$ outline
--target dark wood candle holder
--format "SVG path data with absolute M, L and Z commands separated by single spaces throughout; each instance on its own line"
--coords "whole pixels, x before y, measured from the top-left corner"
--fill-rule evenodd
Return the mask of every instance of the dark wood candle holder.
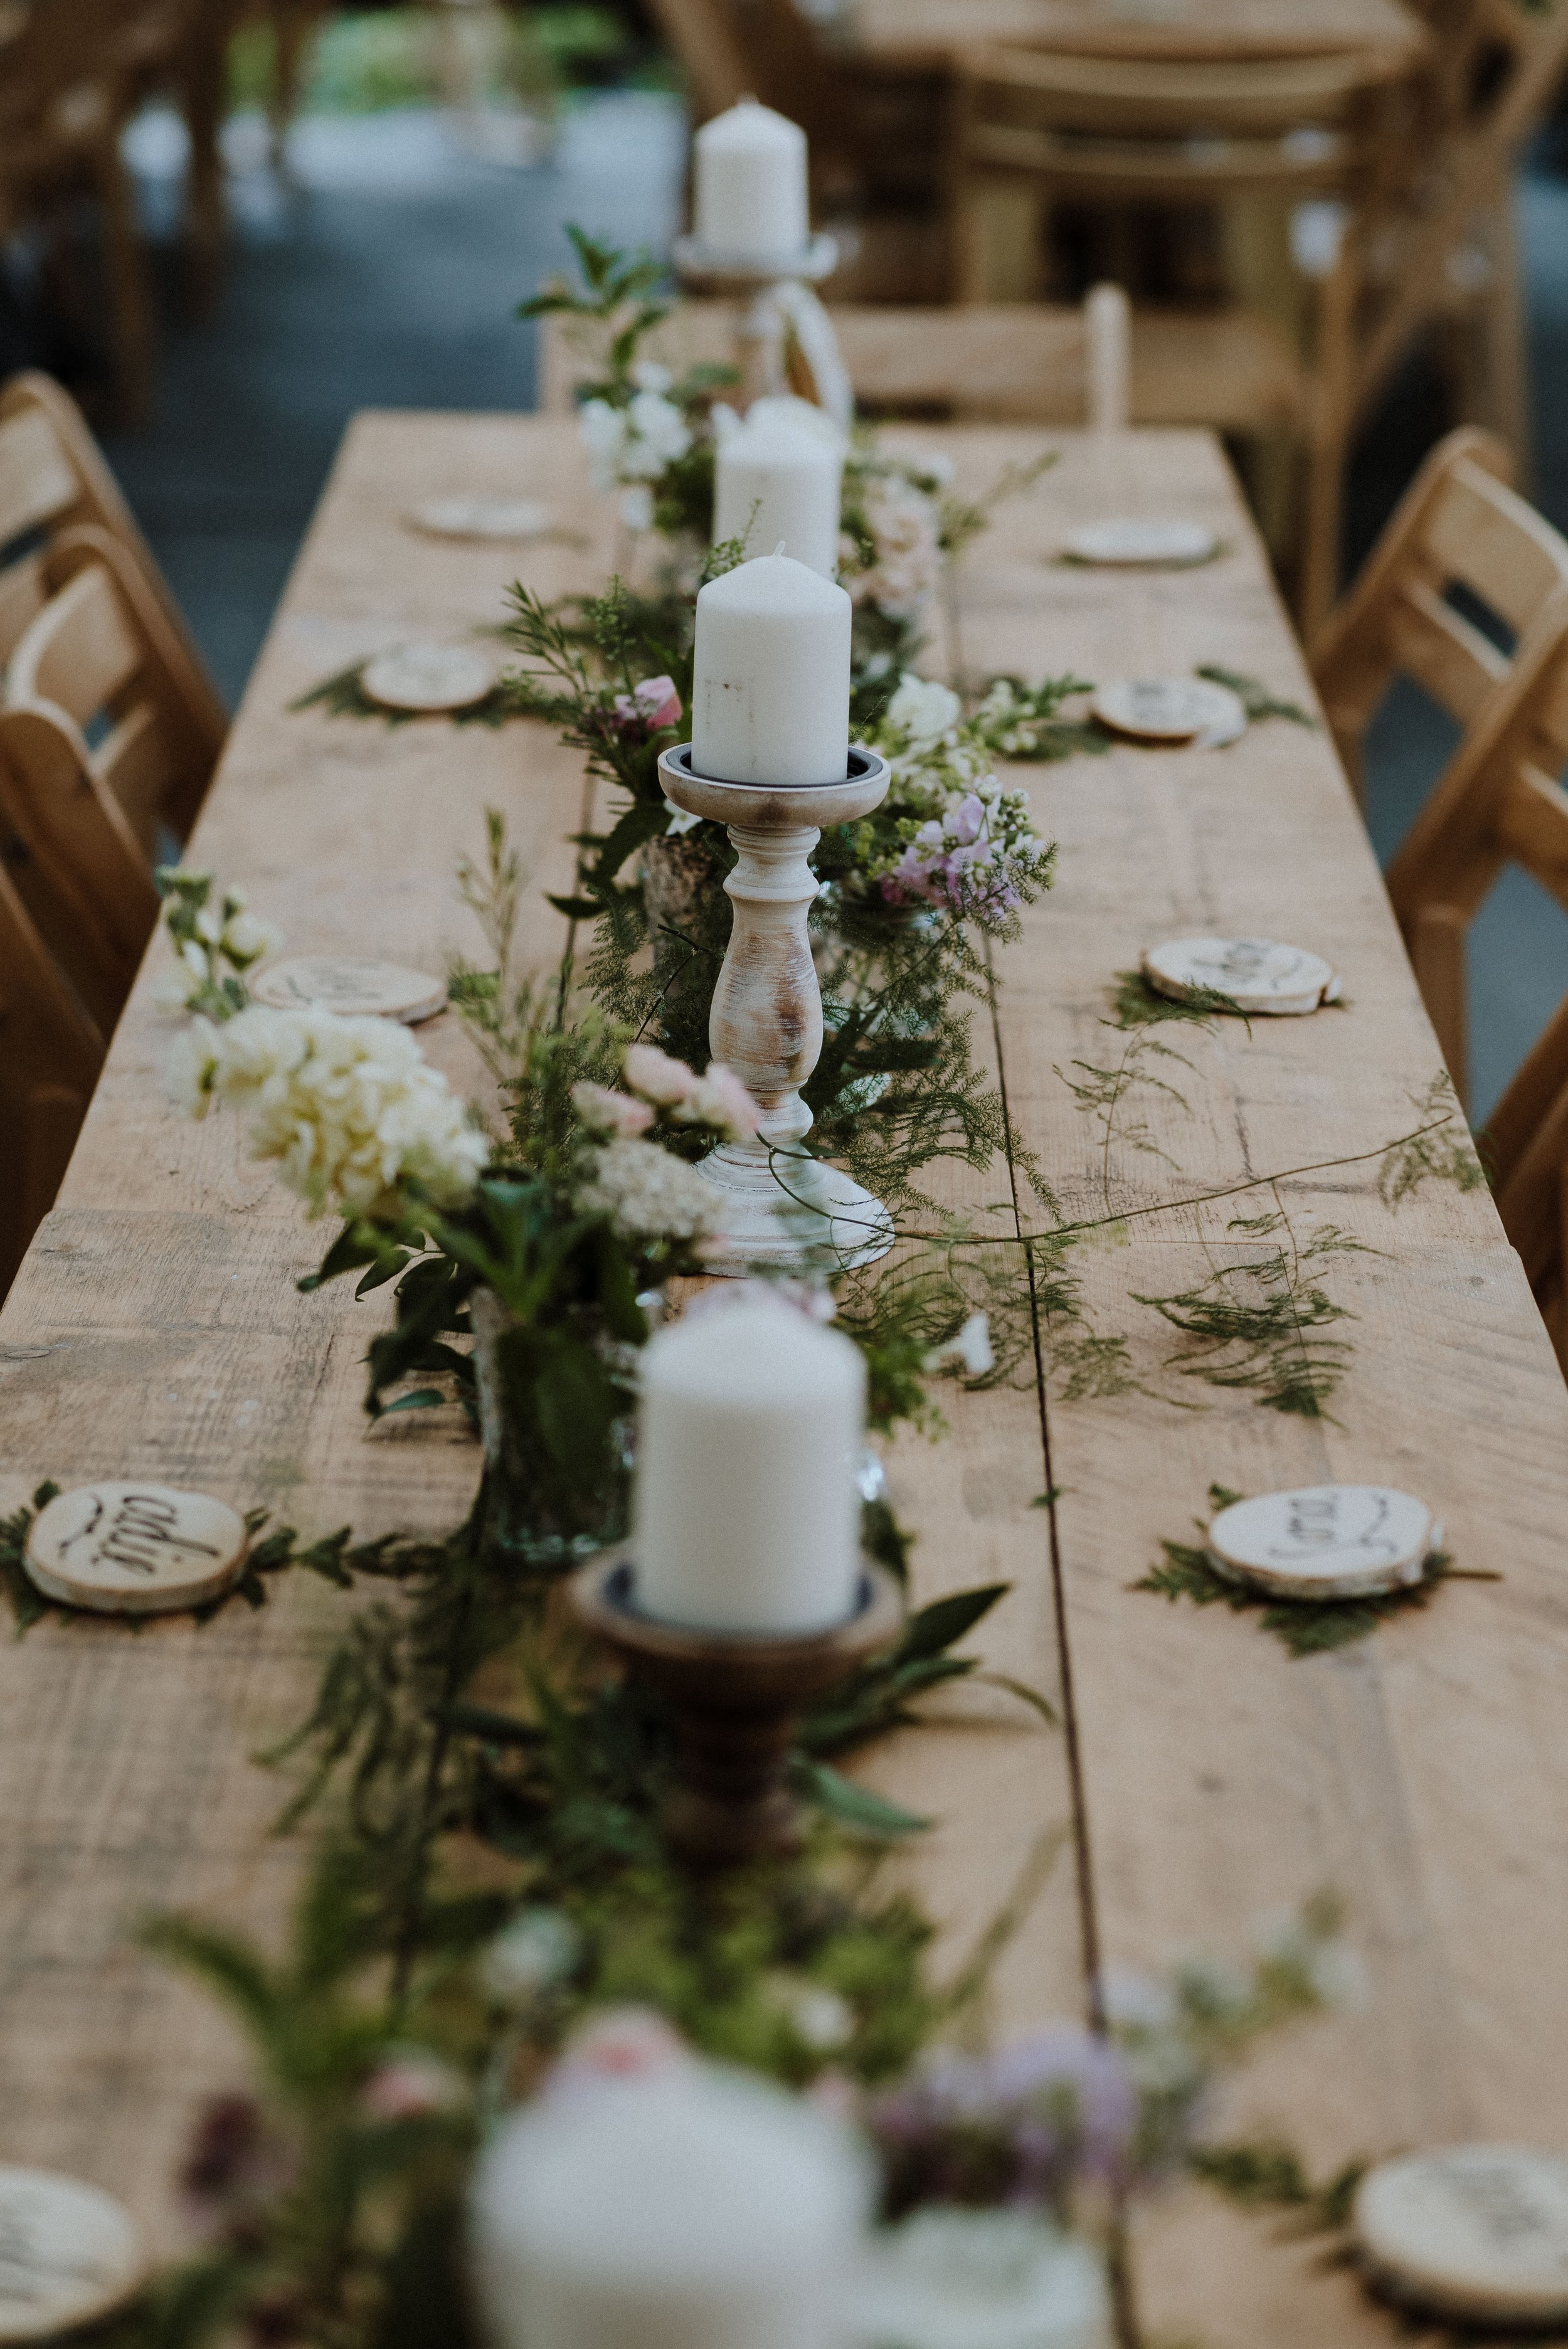
M 904 1599 L 893 1577 L 870 1560 L 863 1561 L 857 1609 L 844 1623 L 815 1634 L 712 1632 L 662 1621 L 639 1610 L 634 1602 L 634 1563 L 623 1554 L 598 1558 L 573 1574 L 566 1588 L 577 1620 L 623 1658 L 631 1671 L 669 1702 L 676 1718 L 676 1773 L 662 1822 L 672 1845 L 696 1867 L 722 1868 L 800 1847 L 801 1823 L 788 1785 L 788 1768 L 799 1717 L 809 1704 L 878 1652 L 895 1644 L 905 1619 Z

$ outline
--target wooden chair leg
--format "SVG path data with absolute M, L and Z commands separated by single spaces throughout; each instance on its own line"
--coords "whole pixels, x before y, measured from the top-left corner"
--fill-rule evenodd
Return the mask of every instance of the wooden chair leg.
M 219 144 L 226 97 L 228 45 L 235 13 L 232 5 L 212 5 L 192 35 L 184 62 L 183 85 L 184 109 L 191 145 L 183 229 L 183 291 L 187 308 L 198 317 L 211 310 L 220 289 L 227 223 L 222 159 Z
M 1409 927 L 1408 941 L 1414 974 L 1460 1104 L 1468 1110 L 1466 954 L 1467 916 L 1458 908 L 1440 904 L 1419 906 Z

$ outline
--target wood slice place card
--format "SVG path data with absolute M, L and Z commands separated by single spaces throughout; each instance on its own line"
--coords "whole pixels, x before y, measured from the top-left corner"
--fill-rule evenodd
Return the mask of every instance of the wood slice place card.
M 1219 1511 L 1208 1527 L 1207 1550 L 1217 1571 L 1274 1597 L 1318 1601 L 1379 1595 L 1420 1582 L 1431 1553 L 1441 1545 L 1441 1529 L 1423 1502 L 1396 1489 L 1369 1485 L 1326 1485 L 1254 1496 Z
M 1568 2158 L 1507 2145 L 1471 2144 L 1395 2158 L 1375 2166 L 1359 2182 L 1351 2223 L 1364 2261 L 1375 2281 L 1392 2295 L 1462 2322 L 1530 2328 L 1568 2321 Z
M 446 1006 L 448 992 L 445 981 L 414 969 L 370 958 L 344 956 L 285 957 L 247 981 L 252 999 L 273 1008 L 293 1009 L 315 1006 L 346 1016 L 380 1016 L 412 1025 L 434 1016 Z
M 1171 518 L 1113 517 L 1087 523 L 1074 529 L 1064 543 L 1064 552 L 1076 562 L 1109 567 L 1170 564 L 1176 567 L 1207 562 L 1219 551 L 1215 534 L 1199 523 Z
M 1201 1000 L 1205 995 L 1221 994 L 1240 1014 L 1273 1016 L 1303 1016 L 1337 999 L 1342 985 L 1327 961 L 1308 951 L 1263 939 L 1196 937 L 1167 941 L 1147 950 L 1141 958 L 1144 975 L 1155 991 L 1179 1001 Z
M 49 2171 L 0 2166 L 0 2344 L 41 2340 L 102 2317 L 134 2296 L 146 2274 L 146 2258 L 131 2217 L 115 2199 L 93 2186 Z
M 550 509 L 536 501 L 476 496 L 448 496 L 427 501 L 410 510 L 406 518 L 410 526 L 427 535 L 449 539 L 476 541 L 522 541 L 542 535 L 550 525 Z
M 181 1610 L 204 1604 L 228 1590 L 244 1569 L 247 1527 L 235 1511 L 210 1496 L 147 1483 L 114 1481 L 82 1486 L 55 1496 L 36 1517 L 27 1538 L 24 1560 L 29 1577 L 46 1596 L 70 1607 L 118 1614 L 143 1614 Z
M 366 697 L 388 709 L 422 714 L 466 709 L 485 698 L 496 684 L 496 663 L 478 648 L 431 644 L 409 644 L 391 648 L 367 661 L 360 673 L 360 685 Z
M 1165 678 L 1116 680 L 1098 688 L 1091 700 L 1091 712 L 1111 730 L 1142 740 L 1178 742 L 1202 738 L 1203 743 L 1214 746 L 1238 739 L 1247 726 L 1246 711 L 1238 696 L 1227 688 L 1197 678 Z

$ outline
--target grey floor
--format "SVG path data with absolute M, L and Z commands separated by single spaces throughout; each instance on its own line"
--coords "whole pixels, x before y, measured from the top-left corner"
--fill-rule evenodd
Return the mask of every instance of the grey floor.
M 528 170 L 475 160 L 432 113 L 308 120 L 295 128 L 288 189 L 267 170 L 253 125 L 231 126 L 235 250 L 220 308 L 202 325 L 166 324 L 158 415 L 150 430 L 108 440 L 108 453 L 229 698 L 237 699 L 347 417 L 364 404 L 482 409 L 532 405 L 532 336 L 511 311 L 566 254 L 562 222 L 571 220 L 622 242 L 665 245 L 674 229 L 684 161 L 684 126 L 673 101 L 649 93 L 598 96 L 568 117 L 552 161 Z M 1568 916 L 1522 875 L 1502 881 L 1480 918 L 1472 959 L 1473 1109 L 1481 1119 L 1568 985 Z M 1568 181 L 1533 176 L 1522 185 L 1537 422 L 1534 493 L 1549 516 L 1568 529 Z M 1415 694 L 1397 689 L 1377 722 L 1369 763 L 1369 823 L 1381 856 L 1391 853 L 1439 769 L 1449 740 L 1444 720 Z M 1356 472 L 1353 535 L 1367 540 L 1436 428 L 1430 398 L 1418 382 L 1407 386 L 1377 424 Z M 139 126 L 134 148 L 150 226 L 166 228 L 176 213 L 181 158 L 178 127 L 156 118 Z

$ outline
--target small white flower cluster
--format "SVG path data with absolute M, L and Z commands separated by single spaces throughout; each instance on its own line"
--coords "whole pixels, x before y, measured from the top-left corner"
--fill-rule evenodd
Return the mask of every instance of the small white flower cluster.
M 891 700 L 873 739 L 889 761 L 892 780 L 882 813 L 896 824 L 897 839 L 869 869 L 885 898 L 893 905 L 923 903 L 967 917 L 1000 924 L 1041 884 L 1048 872 L 1052 852 L 1035 830 L 1026 792 L 1003 785 L 991 768 L 977 719 L 965 721 L 958 696 L 945 686 L 905 674 Z
M 159 877 L 166 897 L 163 920 L 178 959 L 174 970 L 163 974 L 157 986 L 157 999 L 163 1009 L 217 1009 L 224 999 L 225 967 L 238 978 L 262 959 L 279 951 L 284 942 L 283 932 L 274 925 L 249 913 L 245 890 L 236 886 L 225 889 L 215 905 L 212 901 L 214 875 L 192 867 L 163 868 Z
M 399 1212 L 399 1185 L 413 1179 L 441 1206 L 458 1206 L 470 1194 L 490 1154 L 488 1143 L 406 1027 L 386 1019 L 342 1016 L 316 1008 L 284 1010 L 253 1005 L 222 1025 L 199 1016 L 181 1033 L 170 1056 L 167 1078 L 171 1099 L 191 1117 L 202 1118 L 214 1100 L 232 1102 L 248 1113 L 248 1143 L 254 1158 L 277 1161 L 283 1181 L 318 1214 L 330 1207 L 349 1216 L 385 1216 Z
M 614 1137 L 593 1152 L 587 1177 L 577 1190 L 577 1205 L 587 1214 L 603 1216 L 619 1236 L 636 1247 L 663 1240 L 700 1241 L 717 1233 L 722 1221 L 719 1195 L 695 1169 L 655 1143 L 627 1135 Z
M 693 445 L 693 429 L 681 408 L 666 397 L 673 379 L 667 368 L 645 361 L 633 369 L 634 392 L 625 407 L 616 406 L 603 398 L 589 399 L 579 410 L 579 431 L 590 455 L 592 486 L 602 492 L 624 485 L 623 517 L 630 528 L 645 529 L 652 523 L 653 510 L 652 488 L 669 465 L 685 456 Z

